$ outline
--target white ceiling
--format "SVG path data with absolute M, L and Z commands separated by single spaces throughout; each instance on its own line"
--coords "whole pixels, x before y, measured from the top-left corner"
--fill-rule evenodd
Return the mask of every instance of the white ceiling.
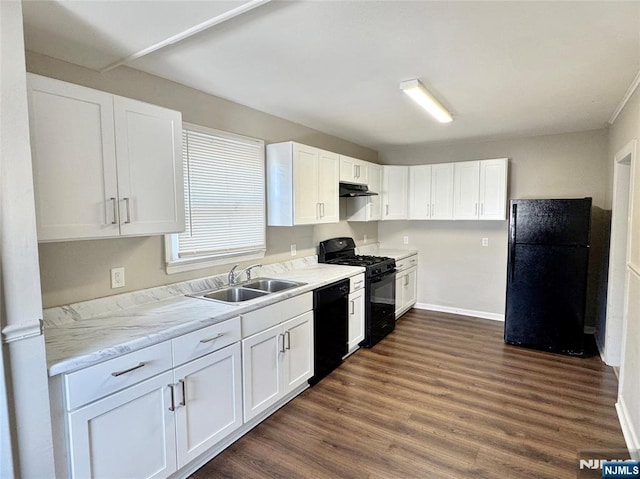
M 505 138 L 603 128 L 640 69 L 640 2 L 557 2 L 273 1 L 156 52 L 130 62 L 130 66 L 376 149 L 439 141 Z M 26 49 L 98 70 L 164 39 L 243 4 L 248 1 L 23 1 Z M 399 89 L 400 81 L 418 77 L 455 116 L 451 124 L 438 124 L 421 111 Z

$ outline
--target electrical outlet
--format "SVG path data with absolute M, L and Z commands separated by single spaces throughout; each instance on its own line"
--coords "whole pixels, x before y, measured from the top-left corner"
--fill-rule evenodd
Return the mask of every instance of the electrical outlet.
M 406 245 L 410 244 L 409 243 L 409 238 L 408 236 L 404 236 L 403 239 L 403 243 Z
M 489 239 L 487 238 L 482 238 L 482 242 L 481 243 L 483 247 L 487 247 L 489 244 Z
M 297 249 L 296 244 L 291 244 L 290 249 L 291 247 L 291 256 L 296 256 L 297 254 Z
M 125 267 L 119 267 L 117 268 L 113 268 L 109 271 L 111 271 L 111 287 L 112 289 L 124 287 L 125 285 Z

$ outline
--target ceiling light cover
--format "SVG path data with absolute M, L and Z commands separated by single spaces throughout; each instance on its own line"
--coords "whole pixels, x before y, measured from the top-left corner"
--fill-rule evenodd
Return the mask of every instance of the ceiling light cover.
M 416 79 L 405 81 L 400 83 L 400 88 L 416 102 L 441 123 L 450 123 L 453 119 L 451 113 Z

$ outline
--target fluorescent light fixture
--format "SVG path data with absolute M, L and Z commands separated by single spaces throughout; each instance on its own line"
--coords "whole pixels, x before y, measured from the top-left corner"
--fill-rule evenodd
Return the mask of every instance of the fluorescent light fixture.
M 417 79 L 405 81 L 400 83 L 400 88 L 417 103 L 440 122 L 445 123 L 451 122 L 453 119 L 451 113 L 434 97 L 429 92 Z

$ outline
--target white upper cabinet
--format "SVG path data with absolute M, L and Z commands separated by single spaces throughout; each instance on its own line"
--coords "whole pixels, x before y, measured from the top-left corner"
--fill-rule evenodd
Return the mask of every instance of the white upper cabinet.
M 502 159 L 482 160 L 480 163 L 480 179 L 479 196 L 480 200 L 479 213 L 479 219 L 486 220 L 506 220 L 507 199 L 508 159 L 504 158 Z
M 507 175 L 508 159 L 483 160 L 455 163 L 454 214 L 454 219 L 461 219 L 502 220 L 506 219 Z
M 422 220 L 437 219 L 441 220 L 453 218 L 453 164 L 448 163 L 444 164 L 409 166 L 409 219 Z
M 408 215 L 408 182 L 409 178 L 407 166 L 383 166 L 382 199 L 382 220 L 396 220 L 407 219 Z
M 335 223 L 339 222 L 339 155 L 312 147 L 291 142 L 267 145 L 267 178 L 268 226 L 289 226 L 310 224 Z
M 467 161 L 455 163 L 454 186 L 454 219 L 477 219 L 479 212 L 479 193 L 480 161 Z
M 180 113 L 150 104 L 126 98 L 114 96 L 116 151 L 121 230 L 122 235 L 162 234 L 184 230 L 184 190 L 182 160 L 182 122 Z
M 409 219 L 416 220 L 425 220 L 431 218 L 431 210 L 432 206 L 431 199 L 431 165 L 409 166 Z
M 442 220 L 448 220 L 453 219 L 453 205 L 454 165 L 451 163 L 446 163 L 442 164 L 435 164 L 431 165 L 431 219 Z
M 49 241 L 172 233 L 184 230 L 184 206 L 181 132 L 182 128 L 181 113 L 49 78 L 28 74 L 28 85 L 30 125 L 38 233 L 39 241 Z
M 369 184 L 369 167 L 371 164 L 365 161 L 343 155 L 340 155 L 340 181 L 343 182 L 361 184 Z
M 382 166 L 370 163 L 367 167 L 368 179 L 368 189 L 374 192 L 379 194 L 378 195 L 349 198 L 346 201 L 347 221 L 359 221 L 363 222 L 372 221 L 377 221 L 382 219 L 382 197 L 381 193 L 382 189 Z

